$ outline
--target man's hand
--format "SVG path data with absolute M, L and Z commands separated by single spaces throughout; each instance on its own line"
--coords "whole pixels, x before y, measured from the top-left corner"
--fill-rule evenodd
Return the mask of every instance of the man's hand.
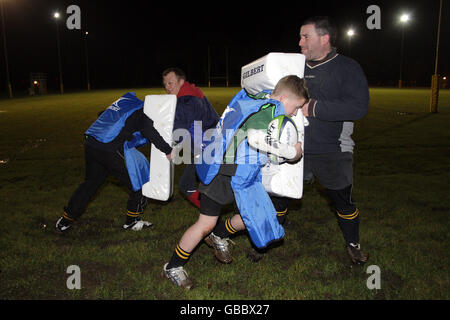
M 294 147 L 296 150 L 296 155 L 293 159 L 289 159 L 288 162 L 294 162 L 301 158 L 303 151 L 301 142 L 297 142 L 294 146 Z
M 307 103 L 305 103 L 301 109 L 303 116 L 304 116 L 306 117 L 310 115 L 308 115 L 309 105 L 311 101 L 310 99 Z
M 302 112 L 305 117 L 315 117 L 315 107 L 317 102 L 318 101 L 312 98 L 308 100 L 308 102 L 303 105 L 301 109 L 302 109 Z M 311 108 L 310 106 L 311 104 Z
M 173 148 L 171 153 L 167 154 L 166 155 L 167 159 L 170 161 L 175 157 L 175 153 L 176 149 L 174 148 Z

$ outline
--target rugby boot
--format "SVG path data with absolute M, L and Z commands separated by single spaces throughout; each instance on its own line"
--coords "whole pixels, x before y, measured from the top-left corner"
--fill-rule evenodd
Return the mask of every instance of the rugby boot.
M 221 238 L 217 236 L 212 232 L 204 239 L 207 245 L 213 248 L 214 248 L 214 252 L 215 256 L 221 263 L 228 264 L 232 262 L 232 257 L 229 248 L 229 242 L 231 242 L 231 240 L 227 238 Z
M 150 228 L 154 225 L 151 222 L 142 220 L 142 218 L 140 217 L 138 217 L 134 219 L 127 219 L 127 220 L 123 226 L 124 229 L 127 230 L 139 231 L 145 228 Z
M 347 251 L 351 259 L 354 264 L 363 265 L 368 261 L 369 255 L 362 252 L 360 248 L 360 244 L 359 243 L 353 244 L 355 243 L 351 243 L 347 245 Z
M 189 277 L 187 273 L 182 266 L 169 269 L 167 269 L 168 262 L 163 266 L 163 270 L 161 276 L 167 278 L 179 287 L 181 287 L 187 290 L 189 290 L 193 287 L 194 283 L 193 279 Z
M 62 233 L 68 231 L 66 230 L 70 229 L 74 221 L 74 219 L 68 216 L 68 214 L 64 212 L 63 216 L 60 217 L 57 221 L 55 227 L 57 231 Z
M 258 262 L 262 259 L 263 259 L 265 255 L 265 251 L 257 250 L 256 249 L 252 247 L 247 253 L 247 257 L 253 262 Z

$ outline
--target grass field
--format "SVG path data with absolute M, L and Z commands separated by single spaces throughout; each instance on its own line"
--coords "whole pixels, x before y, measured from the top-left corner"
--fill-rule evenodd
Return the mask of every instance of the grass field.
M 198 247 L 185 269 L 196 279 L 196 287 L 190 291 L 181 290 L 159 276 L 163 265 L 168 259 L 182 234 L 198 217 L 197 209 L 184 200 L 176 187 L 171 202 L 150 201 L 144 216 L 155 224 L 153 229 L 140 232 L 122 231 L 128 191 L 111 177 L 88 207 L 86 212 L 69 233 L 61 235 L 54 232 L 54 225 L 72 193 L 84 176 L 83 133 L 95 119 L 98 112 L 130 89 L 0 100 L 0 299 L 231 299 L 235 300 L 256 299 L 290 300 L 323 299 L 450 299 L 449 265 L 450 161 L 450 91 L 441 90 L 439 114 L 428 114 L 429 89 L 371 89 L 370 113 L 355 125 L 355 177 L 354 196 L 361 213 L 361 241 L 363 249 L 370 254 L 369 263 L 363 267 L 351 267 L 334 214 L 318 184 L 306 185 L 303 199 L 292 203 L 284 243 L 273 249 L 258 263 L 251 262 L 245 255 L 250 248 L 249 238 L 244 234 L 233 238 L 234 263 L 223 266 L 215 260 L 211 250 L 204 243 Z M 204 88 L 206 94 L 219 113 L 239 88 Z M 369 290 L 366 285 L 368 265 L 378 265 L 381 271 L 381 289 Z M 81 271 L 81 290 L 69 290 L 66 285 L 69 265 L 78 265 Z M 135 89 L 138 97 L 143 98 L 146 94 L 163 93 L 161 89 Z M 183 165 L 176 167 L 175 182 L 182 171 Z M 232 215 L 232 207 L 223 210 L 223 216 Z

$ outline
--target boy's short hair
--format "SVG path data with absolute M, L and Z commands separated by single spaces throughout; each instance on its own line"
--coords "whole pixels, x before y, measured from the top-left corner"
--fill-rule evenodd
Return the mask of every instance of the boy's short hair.
M 295 75 L 289 75 L 280 79 L 276 85 L 273 91 L 273 95 L 279 95 L 282 91 L 286 90 L 290 92 L 300 98 L 304 98 L 309 101 L 309 92 L 306 83 L 305 79 L 299 77 Z
M 186 80 L 186 73 L 185 75 L 184 71 L 177 67 L 170 67 L 166 69 L 162 72 L 162 75 L 163 77 L 170 73 L 170 72 L 174 72 L 178 79 L 181 79 Z

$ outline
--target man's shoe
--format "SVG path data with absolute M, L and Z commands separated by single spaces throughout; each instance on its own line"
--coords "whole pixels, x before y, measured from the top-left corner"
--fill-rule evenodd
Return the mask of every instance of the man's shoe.
M 150 228 L 154 225 L 150 222 L 142 220 L 140 217 L 135 219 L 130 222 L 126 222 L 123 226 L 124 229 L 127 230 L 139 231 L 145 228 Z
M 229 240 L 231 243 L 231 240 L 227 238 L 221 238 L 217 236 L 212 232 L 204 239 L 207 245 L 213 248 L 215 252 L 214 253 L 216 258 L 221 262 L 225 264 L 228 264 L 232 262 L 232 258 L 231 254 L 229 250 Z
M 57 221 L 55 226 L 56 230 L 60 232 L 64 232 L 71 228 L 72 224 L 73 224 L 73 220 L 70 220 L 62 216 Z
M 174 284 L 187 290 L 191 289 L 194 285 L 194 281 L 190 278 L 189 278 L 187 273 L 182 266 L 174 268 L 168 269 L 167 268 L 168 263 L 166 263 L 163 268 L 162 275 L 161 273 L 162 276 L 167 278 L 173 282 Z
M 368 261 L 369 255 L 362 252 L 360 248 L 360 244 L 359 243 L 353 244 L 355 243 L 351 243 L 347 245 L 347 251 L 351 259 L 354 264 L 363 265 Z

